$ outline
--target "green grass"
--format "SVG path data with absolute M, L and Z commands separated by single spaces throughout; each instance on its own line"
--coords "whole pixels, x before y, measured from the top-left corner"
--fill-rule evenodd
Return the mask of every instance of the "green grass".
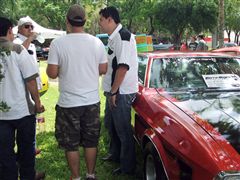
M 56 105 L 59 93 L 58 92 L 58 84 L 49 79 L 49 83 L 50 82 L 48 91 L 41 97 L 42 102 L 46 110 L 43 114 L 45 118 L 45 131 L 41 132 L 37 131 L 37 147 L 43 151 L 37 157 L 36 161 L 37 171 L 45 171 L 47 176 L 46 175 L 46 180 L 68 180 L 70 176 L 70 173 L 65 159 L 64 152 L 57 147 L 57 143 L 54 135 L 55 115 L 55 105 Z M 107 162 L 103 162 L 100 158 L 107 154 L 108 145 L 108 136 L 103 124 L 104 111 L 105 99 L 103 95 L 102 91 L 100 91 L 101 101 L 101 136 L 99 142 L 98 151 L 98 155 L 96 167 L 97 176 L 99 180 L 127 180 L 142 179 L 141 158 L 141 152 L 137 147 L 137 156 L 138 158 L 137 171 L 135 176 L 114 176 L 110 173 L 120 165 L 118 164 Z M 83 154 L 83 150 L 84 149 L 80 148 L 80 169 L 81 177 L 85 177 L 86 172 L 86 168 Z M 41 62 L 41 67 L 46 67 L 46 62 Z

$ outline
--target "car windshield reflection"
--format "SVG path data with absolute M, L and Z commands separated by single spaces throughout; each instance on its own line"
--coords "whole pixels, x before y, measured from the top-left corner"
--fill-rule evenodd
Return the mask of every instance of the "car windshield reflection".
M 180 58 L 158 58 L 154 59 L 151 68 L 150 87 L 155 88 L 163 88 L 167 91 L 186 91 L 186 90 L 194 92 L 209 91 L 226 91 L 240 89 L 240 59 L 236 58 L 216 57 L 182 57 Z

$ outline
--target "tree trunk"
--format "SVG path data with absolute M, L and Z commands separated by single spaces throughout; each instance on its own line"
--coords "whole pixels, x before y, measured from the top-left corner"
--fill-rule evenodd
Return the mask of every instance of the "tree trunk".
M 150 21 L 150 25 L 151 29 L 150 28 L 149 34 L 153 34 L 154 32 L 153 19 L 153 17 L 151 16 L 149 17 Z
M 219 0 L 219 46 L 220 48 L 224 46 L 224 0 Z

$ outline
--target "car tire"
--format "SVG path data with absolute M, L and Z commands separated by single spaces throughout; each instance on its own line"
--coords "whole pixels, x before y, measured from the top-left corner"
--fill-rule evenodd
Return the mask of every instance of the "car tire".
M 150 141 L 149 143 L 147 143 L 144 149 L 144 179 L 147 180 L 166 180 L 168 179 L 164 170 L 162 163 L 156 150 Z

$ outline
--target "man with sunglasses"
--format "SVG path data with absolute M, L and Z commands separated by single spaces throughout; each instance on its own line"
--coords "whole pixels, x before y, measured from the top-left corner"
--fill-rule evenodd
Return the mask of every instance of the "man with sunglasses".
M 31 20 L 27 17 L 22 17 L 24 18 L 20 18 L 18 22 L 18 33 L 16 38 L 14 41 L 14 43 L 23 45 L 27 50 L 33 59 L 34 62 L 35 60 L 36 67 L 38 70 L 38 74 L 40 75 L 39 67 L 38 66 L 37 61 L 38 63 L 36 52 L 36 48 L 34 44 L 32 43 L 36 38 L 38 33 L 34 32 L 34 27 Z M 38 90 L 40 90 L 42 87 L 40 76 L 39 76 L 36 78 Z M 37 176 L 42 177 L 46 176 L 45 175 L 45 174 L 41 172 L 37 172 Z M 41 150 L 36 148 L 35 151 L 36 156 L 39 152 L 40 154 Z M 36 145 L 36 142 L 35 143 Z
M 34 26 L 32 24 L 31 20 L 26 17 L 22 17 L 24 18 L 20 18 L 18 22 L 18 33 L 16 38 L 14 41 L 14 43 L 18 44 L 22 44 L 28 51 L 31 56 L 32 54 L 33 59 L 37 62 L 36 48 L 32 41 L 36 39 L 37 35 L 37 33 L 32 30 L 34 30 Z M 40 78 L 38 78 L 37 81 L 38 89 L 40 90 L 42 87 Z

